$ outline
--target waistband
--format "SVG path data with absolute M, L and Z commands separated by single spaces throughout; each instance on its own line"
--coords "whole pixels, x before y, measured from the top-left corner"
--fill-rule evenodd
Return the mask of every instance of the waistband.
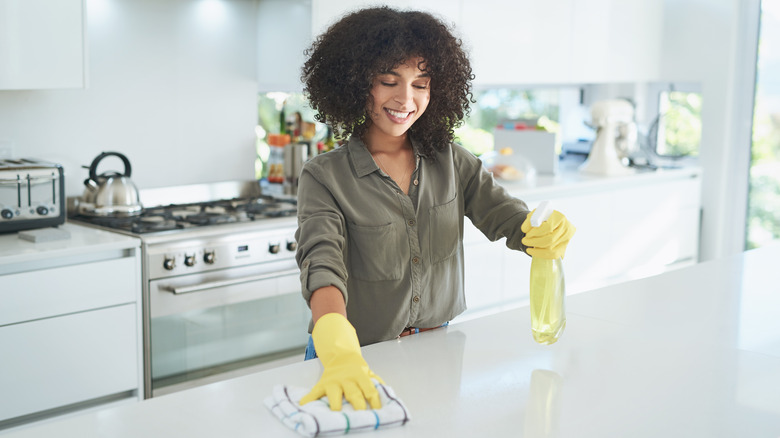
M 436 327 L 426 328 L 408 327 L 403 330 L 398 336 L 399 338 L 402 337 L 427 331 L 447 326 L 449 323 L 448 321 L 440 326 Z

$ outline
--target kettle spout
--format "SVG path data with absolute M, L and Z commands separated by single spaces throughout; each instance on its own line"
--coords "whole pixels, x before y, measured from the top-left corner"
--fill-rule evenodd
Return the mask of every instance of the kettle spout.
M 93 180 L 88 178 L 84 182 L 85 187 L 87 192 L 94 193 L 96 192 L 98 188 L 98 184 Z

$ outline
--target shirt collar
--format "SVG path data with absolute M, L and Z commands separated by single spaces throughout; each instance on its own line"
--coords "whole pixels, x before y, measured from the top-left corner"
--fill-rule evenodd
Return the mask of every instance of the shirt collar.
M 380 169 L 379 168 L 362 140 L 357 136 L 352 135 L 348 141 L 347 148 L 358 177 L 362 177 Z M 412 147 L 416 157 L 421 157 L 422 155 L 418 152 L 419 150 L 418 143 L 413 139 L 411 140 Z M 415 163 L 419 162 L 416 158 Z
M 362 177 L 371 173 L 379 169 L 367 148 L 361 139 L 357 136 L 354 135 L 350 137 L 347 145 L 348 151 L 352 161 L 352 164 L 356 171 L 358 177 Z

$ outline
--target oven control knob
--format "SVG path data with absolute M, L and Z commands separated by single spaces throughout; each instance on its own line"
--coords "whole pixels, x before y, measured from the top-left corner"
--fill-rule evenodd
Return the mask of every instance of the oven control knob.
M 204 262 L 208 264 L 213 264 L 215 260 L 215 255 L 214 251 L 209 251 L 211 252 L 205 252 L 203 258 Z
M 185 255 L 184 261 L 185 265 L 190 267 L 195 265 L 196 261 L 195 255 L 194 254 L 192 255 Z
M 286 247 L 288 251 L 296 251 L 297 247 L 297 242 L 293 241 L 288 241 Z
M 48 215 L 49 211 L 49 209 L 45 206 L 39 206 L 35 209 L 38 214 L 43 216 Z
M 280 249 L 280 244 L 276 243 L 278 244 L 269 244 L 269 251 L 271 254 L 275 254 L 279 253 Z
M 12 219 L 14 215 L 12 210 L 8 209 L 3 209 L 0 213 L 1 217 L 5 219 Z
M 165 258 L 163 263 L 163 267 L 167 270 L 173 270 L 175 266 L 175 259 L 171 258 Z

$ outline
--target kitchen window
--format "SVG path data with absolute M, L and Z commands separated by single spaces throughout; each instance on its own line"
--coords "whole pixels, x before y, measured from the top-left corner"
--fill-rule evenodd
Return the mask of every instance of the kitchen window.
M 475 91 L 470 115 L 455 132 L 456 141 L 476 155 L 480 155 L 493 149 L 493 129 L 500 123 L 507 120 L 533 120 L 549 132 L 558 132 L 560 104 L 565 88 L 545 88 L 528 90 L 507 88 L 494 88 Z M 258 95 L 258 118 L 256 148 L 257 153 L 256 164 L 256 175 L 259 180 L 267 174 L 266 164 L 269 157 L 270 149 L 265 139 L 268 133 L 278 133 L 280 129 L 280 114 L 283 109 L 287 116 L 300 111 L 304 120 L 313 121 L 315 112 L 309 107 L 302 93 L 267 92 Z M 315 140 L 323 139 L 327 134 L 326 125 L 317 122 Z
M 659 96 L 659 116 L 656 122 L 656 129 L 652 145 L 658 155 L 675 157 L 684 156 L 698 156 L 701 137 L 701 120 L 702 98 L 700 93 L 688 91 L 677 91 L 673 87 L 669 90 L 662 91 Z
M 701 120 L 702 102 L 701 86 L 697 83 L 690 83 L 677 82 L 673 83 L 657 83 L 649 84 L 647 92 L 648 97 L 647 114 L 657 114 L 648 124 L 646 137 L 647 149 L 660 163 L 674 165 L 674 161 L 688 157 L 698 157 L 701 143 L 702 124 Z
M 270 152 L 270 147 L 267 142 L 267 134 L 274 133 L 280 133 L 283 124 L 291 122 L 298 113 L 301 117 L 301 121 L 313 123 L 315 127 L 315 132 L 311 142 L 324 141 L 328 134 L 326 125 L 315 121 L 314 117 L 316 112 L 310 108 L 307 101 L 302 93 L 274 92 L 268 92 L 258 94 L 258 123 L 256 127 L 256 149 L 255 172 L 257 180 L 267 177 Z
M 761 14 L 756 75 L 748 201 L 746 240 L 746 249 L 759 247 L 780 239 L 780 1 L 763 0 L 761 4 Z
M 497 125 L 508 120 L 536 120 L 538 125 L 551 132 L 559 132 L 559 116 L 561 96 L 561 90 L 557 88 L 523 89 L 503 88 L 477 89 L 473 95 L 475 102 L 471 107 L 471 113 L 462 126 L 455 131 L 456 141 L 476 155 L 480 155 L 493 149 L 493 131 Z

